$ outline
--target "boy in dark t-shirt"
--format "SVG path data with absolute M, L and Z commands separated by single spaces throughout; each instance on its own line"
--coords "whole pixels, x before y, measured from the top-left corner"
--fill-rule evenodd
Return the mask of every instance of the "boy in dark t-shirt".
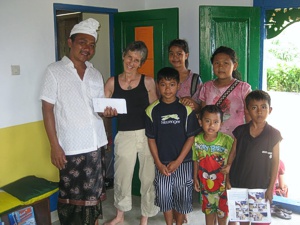
M 251 118 L 250 122 L 246 124 L 238 126 L 233 132 L 234 138 L 234 142 L 227 163 L 222 172 L 227 173 L 229 172 L 229 176 L 226 177 L 226 186 L 228 190 L 232 187 L 239 188 L 246 188 L 253 189 L 255 188 L 266 189 L 265 195 L 265 199 L 271 203 L 272 202 L 274 185 L 276 180 L 279 162 L 279 145 L 282 138 L 280 132 L 267 123 L 266 119 L 272 110 L 271 105 L 271 99 L 268 93 L 261 90 L 256 90 L 249 93 L 245 99 L 247 110 Z
M 192 165 L 193 165 L 191 148 L 194 142 L 194 136 L 199 133 L 201 129 L 197 121 L 195 113 L 191 108 L 180 103 L 176 95 L 179 85 L 179 74 L 177 70 L 169 67 L 165 67 L 158 72 L 157 77 L 158 90 L 160 91 L 161 98 L 150 105 L 146 110 L 146 134 L 151 152 L 156 166 L 154 183 L 156 192 L 156 199 L 155 203 L 164 214 L 165 220 L 167 225 L 173 224 L 173 209 L 175 214 L 176 224 L 183 224 L 184 215 L 192 211 L 192 192 L 193 188 Z

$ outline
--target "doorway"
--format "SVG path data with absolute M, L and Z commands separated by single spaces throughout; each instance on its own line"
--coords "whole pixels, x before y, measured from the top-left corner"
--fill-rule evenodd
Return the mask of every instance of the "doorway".
M 93 18 L 100 22 L 99 30 L 97 31 L 98 35 L 98 41 L 97 41 L 95 54 L 90 61 L 96 69 L 100 71 L 104 79 L 104 83 L 110 76 L 110 60 L 109 38 L 110 38 L 109 33 L 109 21 L 108 15 L 104 14 L 89 13 L 81 12 L 76 12 L 64 11 L 58 10 L 56 15 L 57 27 L 57 34 L 56 38 L 57 42 L 57 60 L 59 60 L 64 56 L 69 54 L 69 48 L 66 41 L 69 37 L 70 32 L 74 25 L 86 19 Z
M 93 63 L 94 67 L 100 71 L 104 79 L 104 82 L 109 78 L 111 74 L 114 74 L 115 63 L 114 56 L 113 26 L 113 15 L 118 12 L 117 9 L 102 8 L 86 6 L 74 5 L 59 4 L 53 3 L 54 21 L 55 40 L 56 52 L 56 60 L 60 60 L 62 56 L 68 53 L 68 48 L 65 44 L 71 29 L 77 23 L 82 20 L 89 18 L 93 18 L 100 22 L 100 26 L 98 32 L 98 41 L 96 47 L 96 52 L 94 56 L 90 61 Z M 64 39 L 61 42 L 60 39 Z
M 116 9 L 112 9 L 95 7 L 74 5 L 58 4 L 53 4 L 55 37 L 56 57 L 57 61 L 61 59 L 64 55 L 68 55 L 69 51 L 67 44 L 67 40 L 69 36 L 70 32 L 74 25 L 88 18 L 93 18 L 99 22 L 98 38 L 95 54 L 90 61 L 96 69 L 100 71 L 105 82 L 115 71 L 114 49 L 113 32 L 113 15 L 118 12 Z M 106 175 L 106 183 L 111 184 L 109 181 L 113 179 L 114 174 L 113 167 L 113 154 L 111 140 L 113 135 L 112 126 L 112 121 L 108 119 L 104 119 L 105 128 L 109 142 L 106 149 L 105 153 Z
M 110 72 L 106 73 L 110 76 L 122 73 L 123 64 L 122 61 L 122 53 L 127 44 L 135 40 L 142 40 L 146 43 L 148 50 L 148 58 L 151 62 L 149 64 L 145 63 L 141 69 L 148 68 L 148 71 L 144 74 L 155 76 L 157 71 L 168 64 L 168 57 L 167 46 L 170 41 L 178 37 L 178 8 L 170 8 L 124 12 L 118 13 L 116 9 L 99 8 L 95 7 L 71 5 L 59 4 L 54 4 L 54 19 L 56 43 L 56 54 L 58 52 L 57 29 L 57 17 L 56 15 L 58 10 L 67 11 L 72 14 L 80 12 L 82 15 L 82 20 L 86 14 L 85 18 L 92 17 L 97 20 L 96 16 L 105 15 L 108 22 L 104 24 L 107 25 L 108 43 L 105 44 L 109 49 L 102 58 L 110 59 L 108 63 L 104 63 L 104 67 L 97 61 L 94 65 L 100 65 L 100 71 L 106 80 L 110 77 L 105 77 L 104 68 L 110 68 Z M 112 137 L 108 133 L 108 138 L 109 140 L 114 138 L 117 132 L 116 118 L 113 118 L 110 125 Z M 103 33 L 102 30 L 103 25 L 101 21 L 103 18 L 98 20 L 101 22 L 100 35 Z M 100 37 L 99 39 L 102 44 L 101 37 Z M 96 50 L 96 56 L 99 51 Z M 56 58 L 58 61 L 58 53 Z M 99 40 L 97 44 L 99 46 Z M 149 68 L 152 70 L 149 72 Z M 102 47 L 100 51 L 102 52 Z
M 298 136 L 297 131 L 300 126 L 300 121 L 298 115 L 300 108 L 299 101 L 300 103 L 300 70 L 299 66 L 300 62 L 300 44 L 298 40 L 298 35 L 300 28 L 300 14 L 300 9 L 278 9 L 267 11 L 266 15 L 267 27 L 266 25 L 267 34 L 264 43 L 264 57 L 263 90 L 268 91 L 271 97 L 273 110 L 267 121 L 281 132 L 283 139 L 280 146 L 280 157 L 285 164 L 286 171 L 285 176 L 285 181 L 289 188 L 289 193 L 288 197 L 293 199 L 300 200 L 298 190 L 298 180 L 294 178 L 298 177 L 297 170 L 294 169 L 297 164 L 300 156 L 300 152 L 297 148 L 298 145 L 297 140 Z M 272 23 L 277 24 L 277 26 L 272 28 Z M 289 14 L 289 10 L 293 10 L 293 14 Z M 280 17 L 280 21 L 275 22 L 276 19 Z M 281 15 L 276 18 L 276 14 Z

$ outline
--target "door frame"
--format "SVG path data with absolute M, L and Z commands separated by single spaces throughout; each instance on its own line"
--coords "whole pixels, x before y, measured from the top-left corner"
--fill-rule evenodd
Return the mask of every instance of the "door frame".
M 260 36 L 260 58 L 263 60 L 260 60 L 260 76 L 259 89 L 262 89 L 263 75 L 264 68 L 263 67 L 264 46 L 264 40 L 266 39 L 265 24 L 265 20 L 266 12 L 267 10 L 271 10 L 277 8 L 296 8 L 300 6 L 299 0 L 288 0 L 284 1 L 280 0 L 253 0 L 253 4 L 254 8 L 256 6 L 261 8 L 261 12 L 260 21 L 261 19 Z
M 115 15 L 115 36 L 119 37 L 120 41 L 115 41 L 116 71 L 117 74 L 123 72 L 123 66 L 122 62 L 117 60 L 122 58 L 122 54 L 128 43 L 135 40 L 135 34 L 134 27 L 153 27 L 153 40 L 154 68 L 153 74 L 147 74 L 149 75 L 153 75 L 153 77 L 156 81 L 156 75 L 159 69 L 166 66 L 170 66 L 168 58 L 168 46 L 171 40 L 178 38 L 179 34 L 179 8 L 162 8 L 160 9 L 148 9 L 135 11 L 131 11 L 121 12 Z M 161 53 L 160 57 L 154 56 Z M 148 58 L 149 56 L 149 48 L 148 50 Z M 128 30 L 133 30 L 132 32 Z
M 110 55 L 110 72 L 111 74 L 115 74 L 115 54 L 114 33 L 114 14 L 118 13 L 118 10 L 113 8 L 107 8 L 77 5 L 54 3 L 53 6 L 54 27 L 55 43 L 55 53 L 56 61 L 58 61 L 58 44 L 57 35 L 58 27 L 57 29 L 56 11 L 59 10 L 72 11 L 76 12 L 77 11 L 85 13 L 101 14 L 105 14 L 109 16 L 109 45 L 110 51 L 109 49 Z M 112 134 L 114 140 L 117 128 L 116 123 L 117 125 L 116 118 L 112 118 Z M 107 169 L 109 169 L 109 165 L 110 167 L 112 161 L 110 161 L 110 162 Z M 114 156 L 114 154 L 112 154 L 112 159 L 110 160 L 113 160 Z M 112 145 L 112 150 L 114 147 L 114 145 Z M 114 169 L 112 166 L 112 168 L 114 174 Z
M 213 73 L 210 61 L 212 52 L 216 50 L 220 45 L 231 46 L 235 51 L 238 56 L 239 64 L 238 72 L 240 73 L 240 79 L 250 84 L 253 89 L 257 89 L 260 84 L 260 68 L 258 63 L 260 54 L 260 45 L 259 47 L 260 40 L 259 36 L 260 32 L 260 7 L 226 6 L 215 6 L 199 5 L 199 18 L 200 22 L 199 27 L 199 31 L 200 35 L 199 40 L 199 46 L 201 46 L 200 57 L 199 56 L 200 73 L 202 77 L 202 81 L 205 82 L 216 78 L 214 73 Z
M 53 3 L 53 9 L 54 25 L 55 45 L 55 54 L 56 62 L 58 59 L 58 50 L 57 52 L 58 47 L 57 32 L 57 28 L 56 11 L 59 10 L 74 11 L 74 12 L 78 11 L 86 13 L 103 14 L 107 14 L 109 17 L 109 34 L 110 54 L 110 68 L 111 74 L 115 74 L 115 61 L 114 40 L 113 36 L 114 28 L 114 13 L 118 13 L 118 9 L 112 8 L 95 7 L 91 6 L 76 5 L 68 4 Z

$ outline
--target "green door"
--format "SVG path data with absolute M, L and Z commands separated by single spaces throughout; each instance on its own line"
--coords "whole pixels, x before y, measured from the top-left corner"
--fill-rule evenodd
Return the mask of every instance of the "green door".
M 122 53 L 125 48 L 127 44 L 135 40 L 135 32 L 136 28 L 143 27 L 153 27 L 153 40 L 154 78 L 158 70 L 162 68 L 169 65 L 168 58 L 168 45 L 170 41 L 178 37 L 178 25 L 179 21 L 178 16 L 178 8 L 171 8 L 169 9 L 147 10 L 140 11 L 124 12 L 118 13 L 114 15 L 114 22 L 115 29 L 114 33 L 115 45 L 115 75 L 119 74 L 123 72 Z M 134 175 L 132 185 L 132 193 L 135 195 L 140 195 L 140 183 L 139 179 L 138 174 L 139 165 L 137 160 L 134 172 Z
M 221 45 L 230 47 L 236 51 L 239 65 L 238 69 L 242 76 L 242 80 L 247 82 L 251 85 L 253 90 L 258 89 L 260 80 L 260 9 L 257 7 L 241 7 L 199 6 L 200 24 L 200 73 L 204 82 L 214 78 L 210 61 L 210 58 L 214 50 Z
M 178 25 L 179 21 L 178 16 L 178 8 L 171 8 L 167 9 L 148 10 L 127 12 L 122 12 L 115 14 L 114 18 L 115 26 L 115 32 L 114 36 L 115 40 L 115 71 L 117 75 L 123 71 L 122 58 L 122 53 L 125 48 L 127 44 L 135 40 L 135 29 L 139 27 L 153 27 L 153 43 L 154 65 L 154 75 L 163 67 L 168 65 L 168 52 L 167 48 L 170 41 L 178 37 Z

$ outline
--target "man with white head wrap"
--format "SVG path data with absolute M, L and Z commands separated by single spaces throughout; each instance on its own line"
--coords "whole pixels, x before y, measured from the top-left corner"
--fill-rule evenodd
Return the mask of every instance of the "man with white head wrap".
M 60 179 L 59 184 L 58 213 L 61 225 L 75 225 L 98 224 L 98 219 L 102 214 L 101 202 L 100 197 L 102 190 L 103 183 L 101 159 L 101 148 L 107 144 L 107 139 L 103 121 L 99 115 L 94 112 L 92 105 L 92 98 L 97 98 L 104 97 L 104 85 L 102 76 L 99 71 L 94 68 L 92 64 L 88 62 L 95 53 L 95 45 L 97 38 L 98 21 L 90 18 L 75 25 L 71 31 L 68 43 L 70 50 L 69 56 L 64 56 L 60 61 L 50 64 L 47 68 L 44 81 L 41 92 L 42 108 L 45 128 L 50 143 L 51 151 L 51 161 L 59 170 Z
M 70 33 L 70 37 L 74 34 L 80 33 L 92 35 L 95 39 L 96 42 L 97 40 L 97 31 L 99 26 L 99 22 L 92 18 L 90 18 L 83 21 L 78 24 L 74 25 Z

